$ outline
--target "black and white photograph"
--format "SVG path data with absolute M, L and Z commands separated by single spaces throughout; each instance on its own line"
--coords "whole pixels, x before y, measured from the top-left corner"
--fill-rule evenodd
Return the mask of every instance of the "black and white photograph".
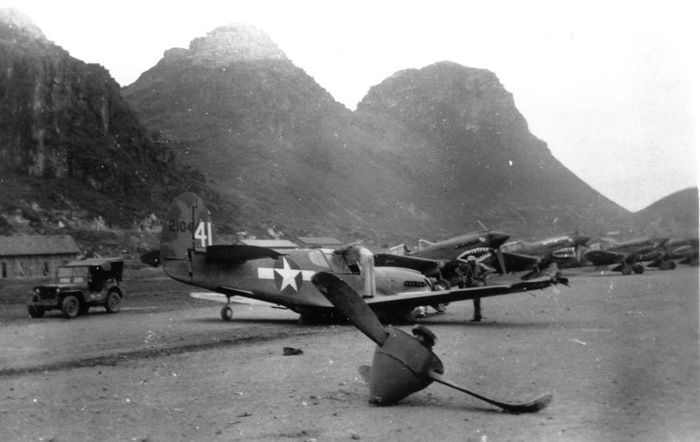
M 700 105 L 697 12 L 690 1 L 366 1 L 160 1 L 12 0 L 0 3 L 0 440 L 7 441 L 612 441 L 695 441 L 700 439 L 700 284 L 698 269 L 698 109 Z

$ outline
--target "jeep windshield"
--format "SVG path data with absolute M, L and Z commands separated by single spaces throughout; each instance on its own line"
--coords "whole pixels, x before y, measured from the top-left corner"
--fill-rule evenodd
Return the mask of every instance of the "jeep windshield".
M 58 267 L 58 282 L 61 284 L 78 283 L 82 283 L 86 280 L 88 273 L 88 267 Z

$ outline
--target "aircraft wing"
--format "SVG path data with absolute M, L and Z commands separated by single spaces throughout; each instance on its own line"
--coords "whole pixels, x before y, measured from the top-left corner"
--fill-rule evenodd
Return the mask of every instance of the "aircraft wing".
M 427 292 L 411 292 L 387 296 L 376 296 L 364 301 L 373 308 L 387 308 L 408 309 L 424 305 L 428 305 L 451 302 L 518 293 L 533 290 L 544 289 L 558 282 L 555 278 L 549 277 L 543 277 L 524 281 L 520 281 L 509 284 L 502 284 L 496 285 L 465 288 L 457 288 L 448 290 Z
M 205 252 L 207 262 L 211 262 L 242 263 L 246 261 L 264 258 L 269 258 L 276 259 L 283 254 L 272 249 L 264 247 L 240 244 L 232 245 L 215 245 L 207 246 Z M 161 266 L 160 257 L 161 253 L 159 249 L 155 249 L 147 252 L 141 255 L 140 259 L 144 263 L 154 267 Z
M 591 262 L 593 265 L 598 266 L 609 265 L 623 262 L 628 255 L 623 253 L 601 250 L 589 250 L 584 256 L 584 258 Z
M 227 298 L 224 294 L 213 292 L 191 292 L 190 297 L 198 299 L 216 302 L 227 303 Z
M 510 252 L 502 252 L 505 267 L 507 272 L 517 272 L 531 270 L 537 267 L 540 263 L 541 259 L 535 256 L 529 255 Z
M 411 256 L 405 256 L 389 254 L 375 254 L 374 257 L 375 266 L 386 267 L 401 267 L 416 270 L 427 276 L 439 273 L 440 261 L 430 259 Z
M 265 258 L 277 259 L 282 254 L 270 248 L 248 245 L 243 245 L 236 244 L 232 245 L 212 245 L 206 247 L 206 258 L 207 262 L 218 262 L 241 263 L 250 260 Z
M 203 300 L 227 304 L 227 298 L 225 294 L 214 292 L 191 292 L 190 297 Z M 254 305 L 261 305 L 276 308 L 285 308 L 276 304 L 241 296 L 231 296 L 230 302 L 235 304 Z

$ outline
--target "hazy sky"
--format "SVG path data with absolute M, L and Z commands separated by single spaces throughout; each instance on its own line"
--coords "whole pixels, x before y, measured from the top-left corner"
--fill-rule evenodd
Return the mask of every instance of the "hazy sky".
M 517 107 L 527 120 L 533 133 L 545 142 L 560 161 L 590 185 L 624 207 L 635 211 L 674 191 L 697 185 L 698 163 L 696 140 L 698 91 L 697 14 L 690 1 L 438 1 L 192 1 L 70 1 L 25 0 L 2 5 L 17 8 L 28 15 L 46 36 L 77 58 L 105 66 L 119 83 L 126 86 L 159 61 L 165 49 L 188 46 L 191 40 L 227 23 L 249 23 L 267 32 L 290 59 L 351 110 L 370 88 L 398 70 L 421 67 L 443 59 L 493 71 L 514 98 Z

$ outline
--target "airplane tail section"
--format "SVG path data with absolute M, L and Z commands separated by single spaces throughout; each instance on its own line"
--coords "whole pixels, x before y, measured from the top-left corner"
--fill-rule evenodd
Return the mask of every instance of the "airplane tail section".
M 197 251 L 206 252 L 207 247 L 214 244 L 214 232 L 210 214 L 202 199 L 194 193 L 183 193 L 176 198 L 170 207 L 166 215 L 161 233 L 160 256 L 160 261 L 166 273 L 175 279 L 182 280 L 188 280 L 192 278 L 191 259 L 191 253 Z
M 161 234 L 160 253 L 159 260 L 165 272 L 174 279 L 185 282 L 191 282 L 194 276 L 192 263 L 195 254 L 205 258 L 206 263 L 236 265 L 251 260 L 266 258 L 276 259 L 282 254 L 270 248 L 238 244 L 230 245 L 215 245 L 215 234 L 210 212 L 200 197 L 193 193 L 183 193 L 176 198 L 167 212 Z

